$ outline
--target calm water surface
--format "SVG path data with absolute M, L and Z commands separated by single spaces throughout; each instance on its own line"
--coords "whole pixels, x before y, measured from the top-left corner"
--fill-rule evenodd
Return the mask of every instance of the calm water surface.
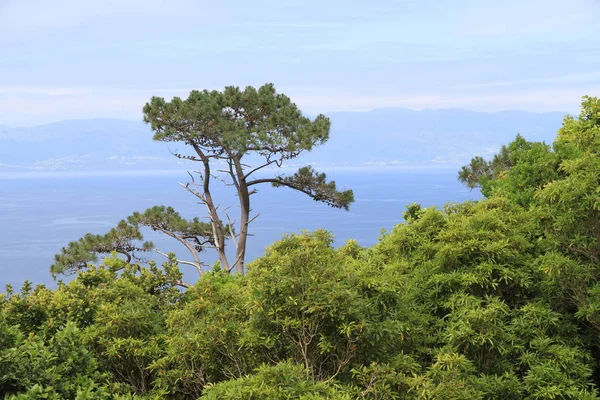
M 187 180 L 187 174 L 179 172 L 153 175 L 148 174 L 64 176 L 58 175 L 15 177 L 0 176 L 0 292 L 6 283 L 18 287 L 26 280 L 51 286 L 56 285 L 49 273 L 54 254 L 60 251 L 61 247 L 87 233 L 105 233 L 121 219 L 136 211 L 142 211 L 154 205 L 171 205 L 185 217 L 206 216 L 204 208 L 196 202 L 194 197 L 178 186 L 178 182 Z M 257 195 L 252 196 L 252 208 L 261 215 L 251 226 L 252 236 L 249 240 L 248 261 L 259 257 L 267 245 L 281 238 L 282 234 L 323 228 L 333 232 L 337 246 L 352 238 L 365 246 L 374 245 L 383 228 L 388 229 L 399 223 L 406 204 L 416 202 L 426 206 L 442 206 L 448 201 L 460 202 L 481 197 L 478 191 L 471 191 L 456 180 L 458 168 L 448 169 L 378 169 L 329 171 L 327 176 L 337 181 L 338 187 L 353 189 L 356 201 L 348 212 L 331 208 L 285 188 L 262 187 Z M 182 260 L 186 258 L 185 250 L 175 243 L 150 231 L 145 237 L 164 251 L 175 251 Z M 235 204 L 234 193 L 215 186 L 214 194 L 222 204 Z M 181 266 L 187 279 L 193 281 L 196 277 L 191 267 Z M 234 219 L 238 211 L 233 205 L 230 212 Z M 162 260 L 157 254 L 154 259 Z

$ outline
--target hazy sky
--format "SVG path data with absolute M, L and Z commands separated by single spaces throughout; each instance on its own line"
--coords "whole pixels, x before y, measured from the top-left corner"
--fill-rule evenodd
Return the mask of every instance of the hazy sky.
M 231 0 L 227 2 L 192 0 L 52 0 L 0 0 L 0 125 L 28 125 L 70 118 L 109 117 L 140 119 L 142 105 L 152 96 L 185 96 L 190 89 L 220 89 L 227 85 L 256 85 L 271 81 L 309 113 L 343 110 L 366 110 L 379 107 L 438 108 L 452 107 L 494 111 L 508 109 L 577 111 L 582 94 L 600 95 L 600 0 L 318 0 Z

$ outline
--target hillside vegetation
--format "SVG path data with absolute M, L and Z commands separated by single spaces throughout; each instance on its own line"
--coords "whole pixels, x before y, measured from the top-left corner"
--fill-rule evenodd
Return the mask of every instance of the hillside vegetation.
M 53 290 L 27 284 L 19 291 L 8 289 L 0 301 L 0 392 L 8 399 L 548 399 L 599 399 L 600 363 L 600 99 L 584 97 L 579 118 L 566 117 L 553 145 L 528 141 L 520 135 L 492 160 L 474 159 L 458 176 L 468 185 L 481 188 L 485 200 L 432 208 L 408 205 L 402 222 L 370 248 L 363 248 L 351 241 L 339 249 L 332 248 L 332 236 L 326 230 L 287 236 L 270 246 L 262 258 L 248 264 L 246 275 L 232 275 L 215 268 L 184 291 L 175 285 L 182 278 L 174 259 L 161 265 L 140 266 L 112 256 L 102 265 L 81 270 L 75 279 Z

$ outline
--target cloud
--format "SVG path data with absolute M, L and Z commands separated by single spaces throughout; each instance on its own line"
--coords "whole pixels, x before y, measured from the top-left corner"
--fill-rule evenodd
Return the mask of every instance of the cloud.
M 0 124 L 12 126 L 30 126 L 67 119 L 80 119 L 104 117 L 119 118 L 133 120 L 141 120 L 142 116 L 141 110 L 144 104 L 149 101 L 152 96 L 162 96 L 168 98 L 176 96 L 187 97 L 190 90 L 178 88 L 134 89 L 91 88 L 78 88 L 22 87 L 0 87 Z
M 0 5 L 0 26 L 5 29 L 42 28 L 67 27 L 80 24 L 91 18 L 129 14 L 139 16 L 155 15 L 162 16 L 183 15 L 190 12 L 191 7 L 198 9 L 191 0 L 172 0 L 168 1 L 156 0 L 115 0 L 93 1 L 71 0 L 1 0 Z
M 476 0 L 463 0 L 463 7 L 454 9 L 451 19 L 455 32 L 461 35 L 471 37 L 521 37 L 529 35 L 548 35 L 553 36 L 559 33 L 563 35 L 567 32 L 571 34 L 598 29 L 595 21 L 600 13 L 599 4 L 589 0 L 570 0 L 567 7 L 565 0 L 508 0 L 500 2 L 483 2 Z
M 477 111 L 484 111 L 491 112 L 517 109 L 534 112 L 561 111 L 570 112 L 578 110 L 582 95 L 600 96 L 600 85 L 595 88 L 589 88 L 585 91 L 568 89 L 522 91 L 508 94 L 492 95 L 442 95 L 438 94 L 395 96 L 355 95 L 307 95 L 290 96 L 302 109 L 313 112 L 342 111 L 367 111 L 377 108 L 408 108 L 413 109 L 462 108 Z
M 15 95 L 19 96 L 28 95 L 37 95 L 56 96 L 60 96 L 71 95 L 75 93 L 75 90 L 71 88 L 45 88 L 41 87 L 37 88 L 33 87 L 4 87 L 0 86 L 0 95 Z
M 600 84 L 600 72 L 590 72 L 588 73 L 581 73 L 571 74 L 541 78 L 495 81 L 468 84 L 454 85 L 449 85 L 444 88 L 451 89 L 482 88 L 507 87 L 512 87 L 521 85 L 544 84 L 554 83 L 559 84 L 569 83 L 567 84 L 582 83 L 588 84 L 595 83 Z

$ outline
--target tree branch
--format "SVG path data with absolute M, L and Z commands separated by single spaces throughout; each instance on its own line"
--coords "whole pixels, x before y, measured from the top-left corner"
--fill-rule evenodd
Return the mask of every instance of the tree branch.
M 246 179 L 255 172 L 259 170 L 275 163 L 279 166 L 281 166 L 280 164 L 281 160 L 278 159 L 274 160 L 270 160 L 268 157 L 268 162 L 257 167 L 245 174 L 243 178 Z
M 175 259 L 176 262 L 183 265 L 187 265 L 195 267 L 201 275 L 202 275 L 204 271 L 202 271 L 201 266 L 202 265 L 207 266 L 206 265 L 205 263 L 201 263 L 201 265 L 199 265 L 194 262 L 187 261 L 183 260 Z M 168 254 L 163 252 L 156 248 L 154 251 L 159 254 L 167 258 L 170 258 Z
M 338 191 L 334 181 L 326 182 L 326 174 L 315 171 L 311 166 L 300 168 L 294 175 L 285 177 L 280 175 L 275 178 L 254 179 L 246 184 L 249 187 L 265 183 L 271 183 L 274 187 L 285 186 L 303 193 L 317 201 L 323 202 L 333 207 L 348 210 L 350 205 L 354 200 L 353 192 L 349 190 Z

